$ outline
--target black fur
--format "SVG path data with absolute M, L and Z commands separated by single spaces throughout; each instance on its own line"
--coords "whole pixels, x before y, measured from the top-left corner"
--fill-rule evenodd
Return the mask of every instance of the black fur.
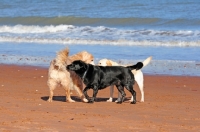
M 136 102 L 136 93 L 133 89 L 133 85 L 135 81 L 134 79 L 134 75 L 132 74 L 131 70 L 135 69 L 138 70 L 142 68 L 143 67 L 143 63 L 141 62 L 139 62 L 135 65 L 125 67 L 119 66 L 96 66 L 89 64 L 87 64 L 82 61 L 78 60 L 79 61 L 75 61 L 71 64 L 67 66 L 67 69 L 70 70 L 74 71 L 77 75 L 81 77 L 83 81 L 86 86 L 83 92 L 85 96 L 89 101 L 89 103 L 93 103 L 99 90 L 103 89 L 111 85 L 116 85 L 117 88 L 120 93 L 121 93 L 122 97 L 118 103 L 122 103 L 126 95 L 124 91 L 124 86 L 133 96 L 133 102 L 130 103 L 135 104 Z M 93 96 L 90 100 L 87 92 L 88 90 L 92 88 L 93 90 Z

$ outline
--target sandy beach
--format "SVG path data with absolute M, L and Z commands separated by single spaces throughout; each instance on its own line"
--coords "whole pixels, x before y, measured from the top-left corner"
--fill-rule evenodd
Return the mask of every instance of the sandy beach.
M 29 1 L 25 0 L 15 1 L 1 0 L 0 5 L 0 95 L 0 132 L 200 132 L 200 42 L 200 16 L 198 11 L 200 8 L 200 0 L 177 0 L 173 1 L 167 0 L 143 1 L 123 0 L 76 1 L 64 0 L 59 1 L 51 0 L 37 0 Z M 65 94 L 65 90 L 61 87 L 54 90 L 53 102 L 48 102 L 49 94 L 49 89 L 47 85 L 48 69 L 50 62 L 56 57 L 58 52 L 67 47 L 69 48 L 69 57 L 82 51 L 86 51 L 92 54 L 94 63 L 97 64 L 100 60 L 105 58 L 116 62 L 122 65 L 136 64 L 138 62 L 142 62 L 152 55 L 153 59 L 141 70 L 144 74 L 144 103 L 139 102 L 141 98 L 140 91 L 136 83 L 134 86 L 137 102 L 136 104 L 130 104 L 131 95 L 125 88 L 126 98 L 122 105 L 114 102 L 105 102 L 109 99 L 110 93 L 109 88 L 99 91 L 97 95 L 97 101 L 92 104 L 81 102 L 76 92 L 72 91 L 72 99 L 76 101 L 75 103 L 66 102 Z M 117 99 L 118 91 L 115 87 L 114 92 L 114 101 Z M 89 96 L 91 97 L 93 91 L 89 89 Z
M 28 66 L 0 65 L 0 94 L 1 98 L 0 103 L 0 131 L 6 132 L 21 131 L 45 131 L 58 132 L 63 131 L 72 132 L 76 131 L 89 132 L 119 132 L 123 131 L 125 132 L 136 131 L 140 132 L 147 131 L 157 132 L 188 131 L 199 131 L 200 127 L 200 107 L 199 103 L 200 97 L 200 77 L 176 76 L 144 75 L 145 81 L 145 102 L 143 103 L 138 102 L 134 105 L 130 104 L 127 100 L 122 104 L 117 104 L 114 102 L 110 103 L 106 102 L 109 96 L 109 88 L 99 91 L 97 96 L 98 98 L 97 102 L 90 104 L 81 102 L 76 93 L 74 91 L 71 97 L 78 102 L 70 103 L 65 102 L 65 91 L 61 88 L 57 88 L 54 92 L 54 101 L 51 103 L 47 102 L 49 91 L 46 84 L 47 80 L 47 73 L 48 69 L 44 68 Z M 137 100 L 140 100 L 140 94 L 137 84 L 134 87 L 137 93 Z M 130 94 L 126 91 L 127 99 L 130 99 Z M 114 97 L 117 97 L 117 91 L 115 88 Z

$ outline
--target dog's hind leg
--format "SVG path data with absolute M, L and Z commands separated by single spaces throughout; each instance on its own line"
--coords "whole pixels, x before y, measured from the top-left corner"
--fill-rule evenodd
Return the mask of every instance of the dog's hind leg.
M 132 104 L 136 104 L 136 93 L 133 89 L 133 84 L 130 84 L 127 86 L 124 87 L 132 94 L 133 99 L 131 103 Z
M 113 100 L 114 87 L 114 85 L 111 85 L 110 88 L 110 98 L 106 101 L 108 102 L 112 102 Z
M 140 102 L 144 102 L 144 90 L 143 81 L 142 83 L 138 83 L 139 88 L 141 93 L 141 98 Z
M 89 95 L 88 97 L 87 91 L 91 88 L 89 87 L 85 87 L 85 90 L 84 88 L 83 93 L 86 99 L 89 100 Z M 89 102 L 89 101 L 88 100 L 88 102 Z
M 143 74 L 139 69 L 139 72 L 138 70 L 136 74 L 134 74 L 135 80 L 137 83 L 141 93 L 141 98 L 140 102 L 144 102 L 144 79 Z M 133 100 L 133 96 L 130 101 L 131 103 Z
M 57 86 L 57 82 L 56 82 L 52 79 L 48 79 L 47 85 L 48 85 L 50 92 L 49 99 L 46 101 L 51 102 L 52 102 L 53 96 L 53 91 Z
M 118 97 L 116 101 L 115 100 L 116 103 L 119 102 L 120 98 L 122 97 L 120 92 L 118 92 Z
M 117 88 L 121 95 L 121 97 L 118 101 L 117 103 L 120 104 L 122 103 L 126 95 L 124 91 L 124 87 L 123 87 L 120 85 L 116 85 Z
M 144 89 L 143 82 L 137 82 L 138 85 L 141 93 L 141 98 L 140 102 L 144 102 Z M 133 95 L 129 101 L 132 102 L 133 100 Z
M 71 94 L 70 88 L 65 88 L 66 92 L 66 101 L 71 103 L 76 102 L 72 99 L 71 98 L 70 92 Z
M 71 85 L 70 84 L 71 82 L 64 81 L 62 82 L 61 83 L 62 87 L 65 89 L 66 93 L 66 101 L 72 103 L 70 102 L 75 102 L 75 101 L 71 99 L 71 94 L 70 96 L 71 90 Z

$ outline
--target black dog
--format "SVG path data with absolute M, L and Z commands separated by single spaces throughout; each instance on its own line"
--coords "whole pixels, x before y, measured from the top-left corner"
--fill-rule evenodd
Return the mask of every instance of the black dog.
M 125 67 L 119 66 L 96 66 L 89 64 L 87 64 L 82 61 L 78 60 L 79 61 L 75 61 L 71 64 L 67 66 L 67 69 L 73 71 L 79 76 L 81 77 L 83 81 L 86 86 L 83 92 L 86 98 L 88 99 L 89 103 L 93 103 L 99 90 L 103 89 L 111 85 L 116 85 L 117 88 L 120 93 L 121 93 L 122 97 L 118 103 L 122 103 L 126 95 L 124 91 L 124 87 L 132 94 L 133 98 L 133 102 L 131 102 L 131 104 L 135 104 L 136 102 L 136 93 L 133 89 L 133 85 L 135 81 L 134 79 L 134 75 L 132 74 L 131 70 L 135 69 L 138 70 L 142 68 L 143 67 L 143 63 L 141 62 L 139 62 L 135 65 Z M 88 91 L 91 87 L 93 90 L 93 96 L 90 100 L 87 93 L 87 89 Z

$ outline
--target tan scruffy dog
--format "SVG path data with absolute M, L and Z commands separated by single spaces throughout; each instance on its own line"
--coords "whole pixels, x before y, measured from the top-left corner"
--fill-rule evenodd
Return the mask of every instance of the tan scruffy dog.
M 82 92 L 83 88 L 83 84 L 81 78 L 77 76 L 74 72 L 68 71 L 66 70 L 66 66 L 70 64 L 75 60 L 81 60 L 87 63 L 94 64 L 93 59 L 93 55 L 85 51 L 83 51 L 71 56 L 67 56 L 69 55 L 69 49 L 67 48 L 64 49 L 58 52 L 56 58 L 51 61 L 48 73 L 48 79 L 47 84 L 50 90 L 50 95 L 48 101 L 51 102 L 52 102 L 53 94 L 53 90 L 58 86 L 60 86 L 64 88 L 66 92 L 66 101 L 70 102 L 74 102 L 76 101 L 72 100 L 70 94 L 71 90 L 75 90 L 78 94 L 80 98 L 81 98 L 83 102 L 88 102 L 88 101 L 84 96 Z

